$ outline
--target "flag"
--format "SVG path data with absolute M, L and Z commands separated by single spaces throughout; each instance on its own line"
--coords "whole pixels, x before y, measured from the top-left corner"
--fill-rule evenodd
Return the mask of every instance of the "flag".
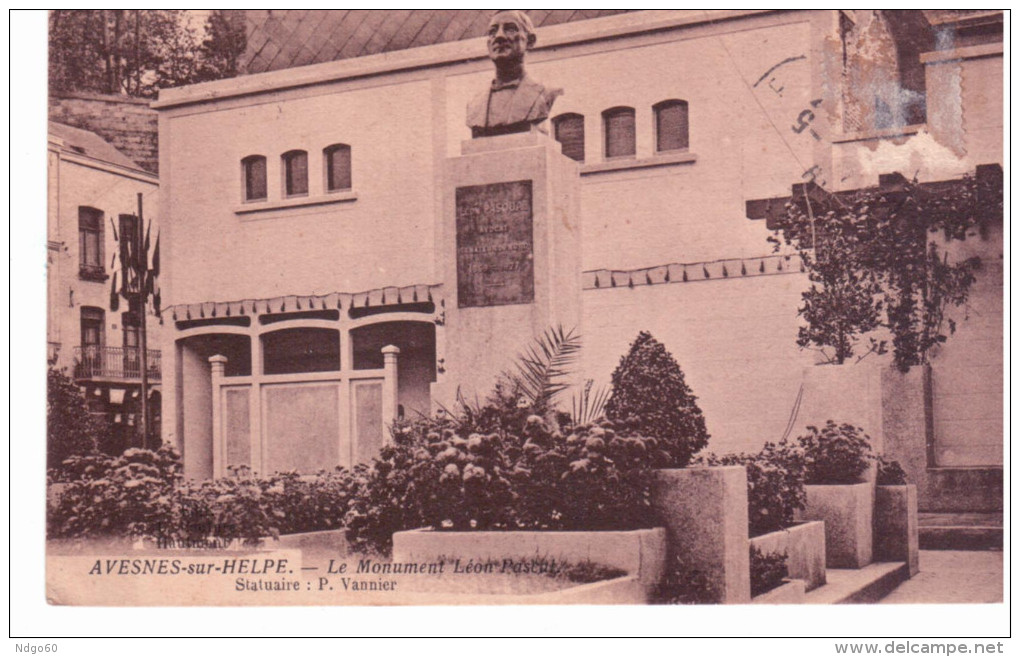
M 142 254 L 145 258 L 145 264 L 147 269 L 148 261 L 148 257 L 150 246 L 151 218 L 147 224 L 142 250 Z
M 110 297 L 110 308 L 111 312 L 117 312 L 119 309 L 119 301 L 120 295 L 117 286 L 117 278 L 118 272 L 114 270 L 113 274 Z
M 157 233 L 152 259 L 152 271 L 154 277 L 158 277 L 160 273 L 160 235 Z

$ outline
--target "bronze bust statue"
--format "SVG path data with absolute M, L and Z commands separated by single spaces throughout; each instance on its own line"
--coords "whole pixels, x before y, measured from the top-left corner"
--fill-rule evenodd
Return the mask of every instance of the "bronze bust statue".
M 472 129 L 472 138 L 492 136 L 528 131 L 548 117 L 556 97 L 562 93 L 562 89 L 548 89 L 527 76 L 524 69 L 525 52 L 534 45 L 537 39 L 532 21 L 525 12 L 518 10 L 504 10 L 495 13 L 490 21 L 487 39 L 488 53 L 495 66 L 496 76 L 489 89 L 475 97 L 467 107 L 467 125 Z

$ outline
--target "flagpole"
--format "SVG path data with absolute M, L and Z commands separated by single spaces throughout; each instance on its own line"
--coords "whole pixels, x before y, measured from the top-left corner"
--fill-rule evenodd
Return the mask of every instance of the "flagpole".
M 144 222 L 143 217 L 143 193 L 137 193 L 138 211 L 136 265 L 138 272 L 137 278 L 140 321 L 140 335 L 141 395 L 141 417 L 142 449 L 149 449 L 148 429 L 149 425 L 148 390 L 147 329 L 146 325 L 147 295 L 145 284 L 148 266 L 148 254 L 143 251 L 144 244 L 143 231 Z

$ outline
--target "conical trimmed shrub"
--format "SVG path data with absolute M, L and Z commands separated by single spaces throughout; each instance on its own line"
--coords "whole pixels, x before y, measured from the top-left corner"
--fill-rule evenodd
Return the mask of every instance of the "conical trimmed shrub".
M 653 338 L 649 332 L 641 331 L 612 375 L 612 395 L 606 405 L 606 417 L 616 423 L 621 423 L 641 435 L 657 439 L 662 450 L 668 457 L 666 467 L 686 467 L 693 455 L 705 447 L 709 439 L 702 413 L 678 363 L 662 344 Z

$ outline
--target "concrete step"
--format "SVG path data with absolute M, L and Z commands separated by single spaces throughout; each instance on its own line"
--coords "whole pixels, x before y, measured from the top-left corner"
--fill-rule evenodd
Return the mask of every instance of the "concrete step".
M 887 595 L 901 583 L 910 578 L 907 564 L 903 562 L 883 562 L 871 564 L 860 569 L 826 569 L 826 584 L 806 594 L 804 604 L 856 604 L 877 602 Z
M 918 515 L 919 541 L 920 548 L 926 550 L 1003 550 L 1003 514 L 999 512 L 975 513 L 948 513 L 920 512 Z

